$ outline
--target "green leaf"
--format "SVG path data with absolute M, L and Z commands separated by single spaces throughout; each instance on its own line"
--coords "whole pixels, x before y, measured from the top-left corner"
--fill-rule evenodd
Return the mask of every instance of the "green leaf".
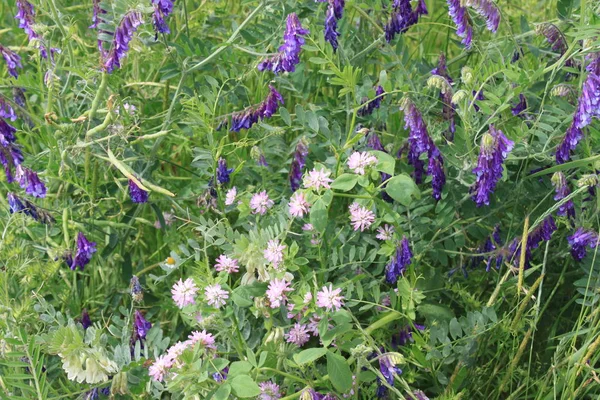
M 236 361 L 230 364 L 228 375 L 230 377 L 234 377 L 238 375 L 244 375 L 248 373 L 252 369 L 252 365 L 249 362 L 245 361 Z
M 462 329 L 460 324 L 456 318 L 452 318 L 452 319 L 449 324 L 449 331 L 453 339 L 455 340 L 458 338 L 462 337 Z
M 226 400 L 228 399 L 232 389 L 230 384 L 226 382 L 226 383 L 222 384 L 219 388 L 213 395 L 211 398 L 213 400 Z
M 339 176 L 332 182 L 331 187 L 334 189 L 339 190 L 345 192 L 352 190 L 355 186 L 358 180 L 358 175 L 348 173 L 344 173 Z
M 414 199 L 420 199 L 421 197 L 420 190 L 411 178 L 407 175 L 401 174 L 390 179 L 386 187 L 386 192 L 396 201 L 405 206 L 409 206 Z
M 250 376 L 246 375 L 239 375 L 231 379 L 230 384 L 232 388 L 235 395 L 241 398 L 248 398 L 258 396 L 261 392 L 259 387 L 256 383 Z
M 562 19 L 568 19 L 570 16 L 574 7 L 574 1 L 572 0 L 558 0 L 557 3 L 557 16 Z
M 324 202 L 319 198 L 312 207 L 310 213 L 310 221 L 316 231 L 322 231 L 326 228 L 327 224 L 327 208 Z
M 327 351 L 327 371 L 332 384 L 340 392 L 346 392 L 350 390 L 352 385 L 352 373 L 345 358 L 340 355 Z
M 299 365 L 303 365 L 314 361 L 318 359 L 327 353 L 327 349 L 323 348 L 311 348 L 302 351 L 298 353 L 293 356 L 295 362 Z
M 596 155 L 588 158 L 578 160 L 565 163 L 551 167 L 527 176 L 529 179 L 538 177 L 539 176 L 549 174 L 560 171 L 577 168 L 589 165 L 598 160 L 600 160 L 600 155 Z
M 281 117 L 286 124 L 287 126 L 291 126 L 291 117 L 288 110 L 286 108 L 282 107 L 281 106 L 278 110 Z
M 454 312 L 446 306 L 439 305 L 435 304 L 423 304 L 417 307 L 417 311 L 422 315 L 427 318 L 432 320 L 443 321 L 450 321 L 454 316 Z
M 307 113 L 308 123 L 309 127 L 314 131 L 317 133 L 319 132 L 319 125 L 317 116 L 314 112 L 308 111 Z
M 395 158 L 389 154 L 381 151 L 371 151 L 372 154 L 378 159 L 378 163 L 374 170 L 376 170 L 393 176 L 395 169 Z
M 310 59 L 309 57 L 309 62 L 315 64 L 320 65 L 327 64 L 330 62 L 326 59 L 325 59 L 317 57 L 311 57 Z

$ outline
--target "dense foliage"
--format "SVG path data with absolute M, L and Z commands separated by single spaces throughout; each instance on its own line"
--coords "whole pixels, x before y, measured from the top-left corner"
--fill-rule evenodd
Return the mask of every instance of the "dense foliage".
M 0 394 L 11 399 L 113 398 L 216 399 L 434 399 L 590 399 L 599 397 L 600 293 L 599 233 L 600 107 L 600 4 L 589 0 L 524 1 L 462 0 L 219 0 L 7 0 L 0 7 L 0 160 L 2 166 L 0 240 Z

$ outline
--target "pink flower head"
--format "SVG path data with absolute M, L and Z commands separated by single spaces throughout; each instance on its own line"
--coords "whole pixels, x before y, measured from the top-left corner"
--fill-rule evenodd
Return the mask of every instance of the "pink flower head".
M 234 202 L 237 195 L 237 191 L 236 187 L 232 187 L 234 188 L 229 189 L 226 194 L 225 205 L 232 205 Z
M 230 274 L 235 273 L 239 271 L 238 261 L 237 259 L 233 259 L 223 254 L 221 254 L 216 260 L 215 269 L 220 272 L 221 271 L 225 271 Z
M 305 231 L 310 231 L 314 230 L 314 228 L 312 224 L 308 223 L 307 223 L 303 225 L 302 230 Z
M 305 304 L 305 305 L 311 302 L 313 298 L 312 294 L 309 290 L 304 296 L 303 300 L 303 304 Z
M 227 291 L 222 289 L 220 284 L 213 284 L 215 285 L 210 285 L 205 288 L 205 296 L 208 304 L 218 309 L 226 304 L 226 300 L 229 296 Z
M 206 332 L 206 330 L 201 331 L 195 331 L 191 333 L 188 337 L 190 342 L 192 346 L 199 342 L 203 347 L 211 349 L 216 349 L 215 340 L 212 334 Z
M 349 168 L 355 173 L 361 175 L 365 175 L 365 169 L 373 165 L 376 165 L 378 161 L 376 157 L 372 155 L 367 152 L 354 152 L 349 158 L 347 162 Z
M 270 303 L 270 307 L 275 309 L 286 303 L 287 299 L 287 293 L 294 290 L 288 286 L 291 284 L 283 279 L 273 279 L 269 284 L 266 294 Z
M 361 232 L 370 227 L 375 219 L 375 214 L 370 210 L 365 207 L 361 206 L 357 203 L 354 203 L 349 206 L 350 216 L 350 220 L 353 226 L 353 229 L 356 231 L 360 230 Z
M 296 323 L 285 336 L 287 343 L 293 343 L 299 347 L 303 347 L 302 346 L 309 341 L 310 337 L 307 330 L 307 326 L 303 324 Z
M 173 364 L 174 363 L 175 363 L 177 359 L 188 347 L 189 343 L 188 341 L 184 342 L 179 341 L 174 345 L 170 347 L 167 351 L 167 358 L 169 358 Z
M 385 241 L 385 240 L 389 240 L 393 239 L 394 235 L 395 229 L 394 227 L 387 224 L 385 224 L 385 225 L 381 227 L 381 225 L 377 230 L 378 234 L 376 236 L 377 239 Z
M 281 398 L 280 389 L 279 385 L 269 381 L 259 383 L 259 388 L 260 386 L 261 393 L 258 398 L 258 400 L 278 400 Z
M 277 269 L 283 261 L 283 250 L 287 247 L 284 245 L 280 245 L 278 240 L 270 240 L 266 248 L 263 253 L 265 259 L 272 264 L 275 269 Z
M 183 308 L 188 305 L 195 304 L 195 300 L 196 294 L 199 289 L 191 278 L 188 278 L 184 281 L 180 280 L 174 284 L 171 291 L 173 299 L 179 308 Z
M 310 208 L 310 204 L 306 200 L 305 196 L 303 193 L 296 191 L 292 196 L 288 205 L 290 214 L 294 217 L 302 218 L 303 216 L 309 212 Z
M 316 303 L 318 307 L 324 308 L 328 311 L 335 310 L 339 310 L 343 306 L 343 302 L 344 298 L 341 294 L 341 288 L 333 289 L 331 284 L 329 284 L 329 287 L 323 286 L 322 290 L 317 293 L 317 299 Z
M 303 181 L 305 188 L 309 189 L 313 189 L 318 192 L 322 187 L 328 189 L 330 188 L 330 184 L 333 180 L 329 178 L 331 172 L 326 170 L 318 170 L 314 169 L 306 174 L 305 175 Z
M 275 204 L 269 197 L 266 191 L 262 191 L 253 195 L 250 201 L 250 206 L 253 214 L 257 214 L 264 215 L 267 211 L 269 209 Z
M 150 366 L 149 371 L 149 375 L 156 381 L 163 381 L 165 376 L 168 372 L 169 368 L 173 365 L 172 360 L 166 355 L 162 355 L 157 358 L 154 363 Z

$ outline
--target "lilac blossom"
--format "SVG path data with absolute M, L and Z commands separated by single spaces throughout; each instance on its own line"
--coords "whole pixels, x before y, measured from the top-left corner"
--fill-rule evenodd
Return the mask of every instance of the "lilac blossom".
M 218 161 L 217 172 L 217 182 L 222 185 L 228 183 L 230 180 L 230 174 L 233 172 L 233 168 L 229 169 L 227 167 L 227 163 L 225 159 L 221 158 L 220 157 Z
M 128 183 L 129 187 L 129 192 L 132 202 L 137 203 L 146 203 L 148 200 L 149 196 L 149 192 L 141 188 L 131 179 L 130 178 Z
M 383 96 L 385 92 L 382 86 L 378 85 L 375 89 L 375 98 L 371 100 L 367 98 L 361 102 L 362 107 L 358 110 L 357 114 L 360 116 L 364 116 L 371 115 L 375 109 L 377 109 L 380 107 Z
M 476 181 L 473 187 L 471 188 L 472 198 L 476 203 L 479 208 L 484 205 L 489 205 L 490 198 L 490 194 L 494 192 L 498 181 L 501 179 L 503 171 L 503 163 L 514 146 L 514 142 L 509 140 L 501 131 L 496 129 L 493 125 L 490 125 L 490 131 L 483 136 L 481 140 L 481 144 L 477 167 L 473 168 L 473 172 L 476 176 Z
M 77 238 L 77 245 L 76 254 L 70 267 L 74 271 L 78 266 L 80 270 L 83 270 L 85 266 L 89 263 L 93 255 L 97 250 L 95 242 L 90 242 L 85 236 L 82 232 L 79 232 Z
M 292 343 L 299 347 L 301 347 L 309 341 L 310 337 L 309 333 L 308 333 L 306 325 L 297 323 L 295 323 L 288 333 L 285 334 L 285 338 L 288 343 Z
M 181 309 L 188 305 L 195 304 L 196 295 L 199 290 L 192 278 L 188 278 L 184 281 L 181 279 L 173 285 L 171 292 L 172 293 L 172 297 L 177 306 Z
M 566 178 L 562 172 L 556 172 L 552 177 L 551 181 L 555 188 L 556 193 L 553 200 L 559 201 L 563 199 L 568 196 L 571 192 L 568 185 Z M 569 200 L 560 206 L 557 215 L 562 216 L 566 216 L 570 218 L 575 218 L 575 210 L 573 200 Z
M 284 72 L 294 72 L 296 65 L 300 62 L 299 55 L 302 47 L 305 43 L 303 36 L 307 35 L 311 32 L 307 29 L 303 28 L 300 21 L 295 13 L 292 13 L 287 16 L 286 29 L 284 36 L 284 42 L 279 48 L 279 53 L 261 62 L 258 66 L 258 71 L 270 70 L 277 74 Z
M 17 68 L 22 68 L 21 59 L 19 55 L 7 48 L 0 45 L 0 51 L 6 63 L 9 74 L 15 78 L 18 78 Z
M 285 305 L 288 299 L 287 293 L 294 290 L 290 287 L 290 283 L 283 279 L 279 279 L 275 278 L 269 283 L 266 295 L 269 301 L 270 308 L 278 308 L 282 305 Z
M 238 132 L 243 129 L 248 129 L 260 120 L 271 117 L 277 110 L 280 104 L 284 104 L 284 100 L 282 96 L 273 86 L 269 85 L 270 92 L 264 101 L 257 105 L 248 108 L 243 111 L 239 112 L 233 114 L 230 131 Z
M 401 242 L 397 247 L 394 255 L 386 267 L 386 281 L 391 284 L 396 284 L 399 278 L 403 274 L 406 269 L 406 267 L 412 263 L 412 253 L 408 239 L 404 236 Z
M 172 13 L 174 0 L 152 0 L 152 4 L 154 8 L 153 23 L 156 34 L 161 33 L 167 34 L 171 32 L 167 24 L 165 18 L 169 16 Z
M 292 191 L 294 192 L 299 189 L 302 180 L 303 170 L 305 166 L 306 162 L 306 158 L 308 154 L 308 144 L 303 137 L 296 146 L 296 149 L 294 153 L 294 157 L 291 164 L 289 175 L 290 186 Z
M 317 292 L 317 296 L 316 303 L 317 307 L 323 308 L 329 311 L 338 311 L 344 304 L 344 298 L 341 294 L 342 289 L 340 288 L 333 289 L 332 283 L 328 287 L 323 285 L 321 291 Z
M 464 3 L 468 6 L 472 7 L 476 12 L 486 20 L 486 28 L 495 34 L 499 26 L 500 18 L 500 13 L 495 3 L 491 0 L 465 0 Z
M 385 25 L 385 37 L 387 42 L 391 42 L 397 34 L 404 34 L 410 27 L 418 22 L 420 16 L 429 14 L 428 13 L 424 0 L 418 0 L 417 7 L 413 10 L 411 3 L 411 0 L 394 0 L 392 7 L 392 11 L 389 22 Z
M 461 0 L 447 0 L 449 13 L 450 16 L 457 27 L 456 33 L 462 39 L 461 43 L 468 49 L 470 48 L 472 43 L 473 29 L 469 20 L 467 9 L 461 5 Z
M 578 228 L 573 235 L 568 237 L 568 242 L 571 247 L 571 254 L 575 260 L 580 261 L 584 259 L 587 254 L 587 247 L 594 248 L 598 246 L 599 241 L 599 237 L 598 233 L 593 231 L 582 228 Z
M 141 13 L 136 11 L 130 11 L 124 16 L 116 30 L 111 47 L 104 64 L 104 67 L 107 73 L 112 73 L 115 68 L 121 68 L 121 61 L 125 56 L 129 49 L 129 44 L 133 37 L 133 35 L 137 29 L 143 22 Z
M 354 231 L 360 230 L 362 232 L 370 227 L 373 223 L 375 219 L 375 215 L 372 211 L 365 207 L 360 205 L 356 202 L 349 205 L 350 216 L 350 220 L 353 227 Z

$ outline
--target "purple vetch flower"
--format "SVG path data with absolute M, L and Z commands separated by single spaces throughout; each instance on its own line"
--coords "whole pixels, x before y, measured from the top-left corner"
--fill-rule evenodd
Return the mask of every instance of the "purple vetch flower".
M 396 366 L 394 361 L 390 356 L 386 355 L 382 355 L 379 359 L 380 371 L 389 385 L 392 386 L 394 385 L 395 377 L 397 375 L 402 375 L 402 370 Z
M 44 224 L 51 224 L 55 222 L 54 218 L 46 211 L 39 208 L 34 204 L 28 200 L 20 197 L 10 191 L 7 195 L 7 199 L 9 206 L 9 210 L 11 214 L 16 213 L 23 213 L 27 215 L 35 220 Z
M 248 129 L 257 122 L 266 118 L 270 118 L 276 111 L 279 107 L 280 104 L 284 104 L 284 100 L 282 96 L 273 86 L 269 85 L 270 92 L 263 102 L 255 106 L 250 107 L 240 112 L 234 113 L 232 117 L 232 121 L 230 130 L 233 131 L 238 132 L 242 129 Z
M 496 225 L 491 235 L 487 237 L 485 242 L 477 248 L 476 252 L 483 255 L 473 257 L 471 261 L 471 267 L 473 268 L 479 265 L 485 259 L 486 269 L 488 273 L 492 266 L 492 262 L 495 261 L 496 270 L 500 268 L 504 258 L 504 254 L 500 249 L 503 244 L 500 232 L 500 226 Z
M 571 192 L 567 183 L 566 178 L 562 172 L 556 172 L 552 177 L 551 181 L 555 188 L 556 193 L 553 200 L 559 201 L 563 199 L 568 196 Z M 570 200 L 560 206 L 557 215 L 562 216 L 566 216 L 570 218 L 575 218 L 575 210 L 573 201 Z
M 134 319 L 134 326 L 133 333 L 132 342 L 135 343 L 135 341 L 139 339 L 144 340 L 148 332 L 151 328 L 152 324 L 144 318 L 143 314 L 139 310 L 135 310 Z
M 473 98 L 472 103 L 474 108 L 476 112 L 479 112 L 480 108 L 477 104 L 477 100 L 484 100 L 486 99 L 483 93 L 483 91 L 482 89 L 478 91 L 472 90 Z
M 213 373 L 212 376 L 214 380 L 218 383 L 220 383 L 227 379 L 228 371 L 229 371 L 229 367 L 227 366 L 222 370 L 218 372 Z
M 89 315 L 88 311 L 84 308 L 82 311 L 80 322 L 83 327 L 84 331 L 85 330 L 91 326 L 92 326 L 92 322 Z
M 545 37 L 547 41 L 551 46 L 552 50 L 562 55 L 565 53 L 568 48 L 568 45 L 565 37 L 558 27 L 551 23 L 544 23 L 537 26 L 536 29 L 537 33 L 541 34 Z
M 129 187 L 129 192 L 132 202 L 137 203 L 146 203 L 148 200 L 149 196 L 149 192 L 141 188 L 131 179 L 130 178 L 128 183 Z
M 381 101 L 385 92 L 382 86 L 378 85 L 375 89 L 375 98 L 369 101 L 368 97 L 361 102 L 363 105 L 357 112 L 359 116 L 366 116 L 372 114 L 374 110 L 379 108 L 381 104 Z
M 424 161 L 420 159 L 421 154 L 427 153 L 429 160 L 427 174 L 432 176 L 433 196 L 438 201 L 441 197 L 441 192 L 445 182 L 445 175 L 443 169 L 443 160 L 441 154 L 429 136 L 421 114 L 414 104 L 406 98 L 402 101 L 400 109 L 404 111 L 405 127 L 410 130 L 408 141 L 409 148 L 408 155 L 408 163 L 414 167 L 414 175 L 416 183 L 421 183 L 423 179 L 422 176 L 425 171 L 425 165 Z
M 557 148 L 556 153 L 556 160 L 557 164 L 561 164 L 569 161 L 571 157 L 571 151 L 574 151 L 577 146 L 579 142 L 583 137 L 583 133 L 580 128 L 575 127 L 575 120 L 568 129 L 562 141 Z
M 106 10 L 102 9 L 100 6 L 100 4 L 102 0 L 93 0 L 93 5 L 92 24 L 87 28 L 90 29 L 97 29 L 100 22 L 101 23 L 102 21 L 102 17 L 101 19 L 100 14 L 106 14 Z
M 35 197 L 42 198 L 46 197 L 46 187 L 42 181 L 39 178 L 36 172 L 28 168 L 23 167 L 21 164 L 16 167 L 15 178 L 23 189 L 30 195 Z
M 573 119 L 573 123 L 576 128 L 582 129 L 590 124 L 593 117 L 600 119 L 600 74 L 593 71 L 588 73 L 586 80 L 583 83 L 582 91 L 578 101 L 577 108 Z
M 442 115 L 445 120 L 449 121 L 449 126 L 448 130 L 445 134 L 445 136 L 449 141 L 453 141 L 454 135 L 456 130 L 455 121 L 455 109 L 452 103 L 452 93 L 450 90 L 440 91 L 440 98 L 443 104 L 442 111 Z M 439 57 L 437 67 L 430 72 L 434 75 L 442 76 L 450 86 L 453 82 L 452 78 L 448 74 L 445 55 L 442 53 Z
M 587 255 L 587 251 L 586 247 L 594 248 L 598 246 L 599 240 L 599 236 L 596 232 L 582 228 L 578 228 L 573 235 L 568 237 L 568 242 L 571 247 L 571 254 L 575 260 L 580 261 Z
M 511 108 L 511 111 L 514 116 L 520 116 L 527 108 L 527 103 L 526 98 L 523 94 L 519 94 L 519 102 Z
M 472 198 L 476 203 L 478 208 L 484 205 L 489 205 L 490 194 L 494 192 L 498 181 L 501 179 L 503 171 L 503 163 L 514 146 L 514 142 L 510 140 L 499 130 L 495 129 L 493 125 L 490 125 L 490 131 L 483 136 L 481 140 L 481 144 L 477 167 L 473 168 L 473 172 L 476 176 L 476 181 L 473 187 L 471 188 Z
M 21 59 L 19 55 L 12 51 L 7 48 L 0 45 L 0 52 L 4 58 L 6 63 L 9 74 L 15 78 L 18 78 L 17 68 L 22 68 Z
M 15 134 L 16 132 L 16 128 L 12 126 L 2 119 L 0 117 L 0 143 L 3 147 L 7 147 L 16 140 Z
M 530 267 L 530 261 L 532 253 L 532 250 L 538 247 L 542 241 L 547 241 L 551 239 L 552 234 L 558 229 L 552 216 L 549 216 L 528 235 L 525 253 L 525 264 L 524 266 L 526 269 Z M 511 259 L 514 266 L 518 267 L 520 262 L 521 246 L 521 238 L 519 237 L 512 241 L 508 248 Z
M 8 119 L 14 121 L 18 118 L 17 117 L 14 110 L 4 97 L 0 95 L 0 117 Z
M 486 25 L 487 29 L 496 34 L 499 25 L 500 19 L 500 14 L 498 8 L 492 0 L 464 0 L 465 5 L 472 7 L 476 12 L 486 20 Z
M 152 0 L 152 4 L 154 8 L 153 21 L 154 28 L 157 34 L 162 33 L 169 34 L 170 30 L 167 23 L 166 24 L 165 18 L 171 14 L 173 9 L 173 0 Z
M 407 266 L 411 264 L 412 260 L 412 253 L 408 239 L 404 236 L 402 239 L 401 243 L 397 246 L 395 254 L 387 265 L 386 268 L 386 281 L 391 284 L 396 284 L 399 278 L 404 272 Z
M 415 390 L 413 393 L 413 397 L 414 396 L 416 400 L 429 400 L 429 399 L 425 394 L 423 391 L 419 390 Z
M 345 0 L 316 0 L 322 2 L 328 1 L 328 7 L 326 13 L 324 27 L 324 34 L 325 40 L 331 44 L 334 51 L 335 52 L 339 46 L 338 41 L 339 33 L 337 30 L 337 23 L 342 17 L 345 4 Z
M 408 325 L 401 329 L 400 329 L 398 333 L 392 336 L 392 340 L 391 341 L 392 347 L 397 348 L 400 346 L 405 346 L 405 345 L 414 341 L 412 336 L 413 328 L 412 326 Z M 426 330 L 424 325 L 414 324 L 414 328 L 420 331 Z
M 225 159 L 221 158 L 220 157 L 218 161 L 217 172 L 217 182 L 222 185 L 228 183 L 230 180 L 230 175 L 232 171 L 233 173 L 233 168 L 229 169 L 227 167 L 227 163 Z
M 130 293 L 132 297 L 133 301 L 138 303 L 142 301 L 143 299 L 143 290 L 140 283 L 139 279 L 137 276 L 133 275 L 130 281 Z
M 258 71 L 270 70 L 277 74 L 284 72 L 294 72 L 296 65 L 300 62 L 299 55 L 302 47 L 305 43 L 303 36 L 307 35 L 311 32 L 307 29 L 303 28 L 300 21 L 295 13 L 290 13 L 287 18 L 286 29 L 284 36 L 284 42 L 278 49 L 279 53 L 261 62 L 258 66 Z
M 104 68 L 107 73 L 112 73 L 115 68 L 121 68 L 121 61 L 125 56 L 129 48 L 129 44 L 132 39 L 134 34 L 139 26 L 143 23 L 142 14 L 137 11 L 130 11 L 124 16 L 116 30 L 111 47 L 104 64 Z
M 453 21 L 457 27 L 456 33 L 462 39 L 461 43 L 464 44 L 467 49 L 471 47 L 472 41 L 473 29 L 469 20 L 467 9 L 461 5 L 461 0 L 447 0 L 449 14 Z
M 292 192 L 294 192 L 299 189 L 302 181 L 303 172 L 306 162 L 306 158 L 308 154 L 308 144 L 305 138 L 301 138 L 298 143 L 295 150 L 293 159 L 290 167 L 289 176 L 290 185 Z
M 411 0 L 394 0 L 392 8 L 392 12 L 388 23 L 385 27 L 385 35 L 387 42 L 391 42 L 397 34 L 401 34 L 407 31 L 411 26 L 416 24 L 421 15 L 427 15 L 428 13 L 424 0 L 418 0 L 417 7 L 413 10 L 411 3 Z
M 370 133 L 367 139 L 367 146 L 372 149 L 378 151 L 386 152 L 385 148 L 384 148 L 380 139 L 377 133 L 373 132 L 371 133 Z
M 90 242 L 81 231 L 80 233 L 79 231 L 77 239 L 77 247 L 76 254 L 70 267 L 74 271 L 78 266 L 80 270 L 83 270 L 85 266 L 89 263 L 93 255 L 97 250 L 95 242 Z
M 48 52 L 45 46 L 41 43 L 42 39 L 38 33 L 34 31 L 35 19 L 35 12 L 32 4 L 27 0 L 16 0 L 18 12 L 15 17 L 19 22 L 19 28 L 22 28 L 27 34 L 30 42 L 35 40 L 36 46 L 39 50 L 42 57 L 47 59 L 48 55 Z M 51 60 L 54 53 L 59 52 L 59 49 L 51 48 L 50 53 Z

